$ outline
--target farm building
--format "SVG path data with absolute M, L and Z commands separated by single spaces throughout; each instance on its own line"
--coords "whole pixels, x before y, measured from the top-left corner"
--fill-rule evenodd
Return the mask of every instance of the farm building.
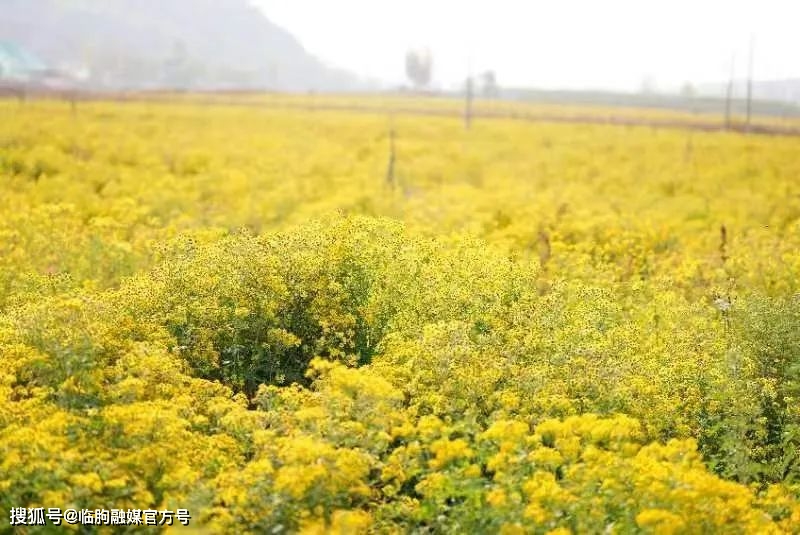
M 23 83 L 32 82 L 44 77 L 49 73 L 48 67 L 38 58 L 29 52 L 10 42 L 4 42 L 0 41 L 0 81 Z
M 11 42 L 5 41 L 0 41 L 0 87 L 5 88 L 59 90 L 74 88 L 79 79 L 75 74 L 50 66 L 29 51 Z

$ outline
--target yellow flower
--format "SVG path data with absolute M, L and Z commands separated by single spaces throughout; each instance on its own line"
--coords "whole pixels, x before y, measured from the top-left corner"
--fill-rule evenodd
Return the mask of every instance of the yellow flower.
M 499 488 L 495 488 L 488 493 L 486 497 L 487 503 L 494 507 L 501 507 L 507 503 L 507 497 L 505 491 Z
M 517 523 L 504 523 L 500 528 L 500 535 L 525 535 L 526 531 L 523 526 Z
M 430 447 L 431 451 L 435 457 L 429 461 L 429 466 L 434 469 L 438 469 L 442 468 L 452 461 L 470 458 L 473 454 L 466 440 L 462 439 L 449 440 L 447 439 L 440 439 L 433 442 Z
M 685 527 L 685 523 L 681 517 L 670 512 L 660 509 L 646 509 L 637 514 L 636 519 L 637 525 L 643 528 L 650 528 L 654 533 L 662 535 L 667 535 L 681 532 Z

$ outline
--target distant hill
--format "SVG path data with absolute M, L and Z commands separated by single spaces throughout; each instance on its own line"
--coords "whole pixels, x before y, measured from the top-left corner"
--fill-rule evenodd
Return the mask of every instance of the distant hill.
M 0 40 L 16 44 L 39 57 L 51 67 L 70 73 L 84 85 L 98 88 L 117 89 L 171 88 L 178 89 L 269 89 L 287 91 L 322 91 L 359 89 L 362 84 L 354 75 L 327 67 L 307 52 L 291 34 L 271 22 L 247 0 L 3 0 L 0 4 Z

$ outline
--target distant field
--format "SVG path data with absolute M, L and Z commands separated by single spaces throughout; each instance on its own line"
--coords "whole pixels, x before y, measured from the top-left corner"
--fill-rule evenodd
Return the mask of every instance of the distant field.
M 634 95 L 589 95 L 552 92 L 539 92 L 527 97 L 520 96 L 517 100 L 482 98 L 478 96 L 473 100 L 472 111 L 476 117 L 492 118 L 503 117 L 535 121 L 555 121 L 629 123 L 650 124 L 673 127 L 692 126 L 712 130 L 724 129 L 726 125 L 724 99 L 682 99 L 666 97 L 645 97 Z M 424 96 L 367 94 L 363 95 L 305 95 L 245 93 L 165 94 L 155 92 L 132 95 L 128 97 L 172 101 L 176 99 L 187 101 L 272 106 L 296 108 L 338 108 L 354 111 L 393 111 L 397 113 L 438 114 L 465 114 L 465 97 L 456 95 Z M 786 133 L 800 136 L 800 108 L 769 102 L 755 102 L 750 124 L 753 129 L 760 129 L 765 133 Z M 745 101 L 735 100 L 731 106 L 730 128 L 737 130 L 746 130 Z
M 711 131 L 723 129 L 785 135 L 800 135 L 800 107 L 784 103 L 765 101 L 754 101 L 749 127 L 746 116 L 746 102 L 740 99 L 732 100 L 730 120 L 726 120 L 724 99 L 679 97 L 664 95 L 649 95 L 578 92 L 506 90 L 504 98 L 486 98 L 476 95 L 472 104 L 472 114 L 478 119 L 510 118 L 535 122 L 577 122 L 649 125 L 674 128 L 689 127 Z M 226 91 L 195 93 L 149 91 L 112 93 L 99 92 L 28 90 L 28 99 L 59 99 L 76 103 L 84 101 L 148 101 L 276 107 L 295 109 L 324 109 L 357 112 L 456 116 L 465 114 L 465 96 L 452 93 L 430 94 L 400 93 L 331 94 L 307 95 L 245 91 Z M 0 96 L 22 95 L 17 89 L 0 87 Z
M 692 129 L 722 119 L 717 115 L 635 109 L 478 101 L 472 129 L 463 128 L 461 101 L 438 98 L 148 94 L 112 101 L 0 100 L 0 468 L 0 507 L 190 509 L 193 523 L 213 532 L 398 533 L 797 533 L 800 525 L 800 188 L 800 137 Z M 798 119 L 757 117 L 757 125 L 799 127 Z M 601 124 L 606 117 L 631 124 Z

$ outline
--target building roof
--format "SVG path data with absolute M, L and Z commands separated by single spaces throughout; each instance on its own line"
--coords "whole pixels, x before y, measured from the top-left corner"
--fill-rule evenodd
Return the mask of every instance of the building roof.
M 47 66 L 37 57 L 13 43 L 0 41 L 0 79 L 27 80 L 40 74 L 47 71 Z

